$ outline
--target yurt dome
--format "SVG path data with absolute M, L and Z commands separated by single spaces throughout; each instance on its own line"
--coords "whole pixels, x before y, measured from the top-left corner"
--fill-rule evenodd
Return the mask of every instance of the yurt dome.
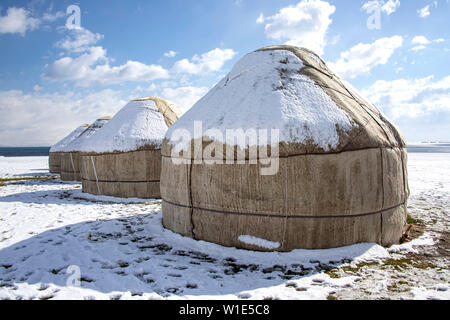
M 180 109 L 169 101 L 156 97 L 149 97 L 133 100 L 125 106 L 106 124 L 87 141 L 81 145 L 79 149 L 82 153 L 82 178 L 83 192 L 119 197 L 160 198 L 159 184 L 161 165 L 161 143 L 168 129 L 181 115 Z
M 235 65 L 231 72 L 201 99 L 168 130 L 162 148 L 161 192 L 163 200 L 163 224 L 167 228 L 183 235 L 224 245 L 247 249 L 267 251 L 289 251 L 295 249 L 318 249 L 338 247 L 363 242 L 374 242 L 384 245 L 398 243 L 406 225 L 406 204 L 409 193 L 406 167 L 407 155 L 404 142 L 399 132 L 380 111 L 329 69 L 321 58 L 309 50 L 291 46 L 271 46 L 249 53 Z M 239 140 L 228 132 L 266 132 L 268 136 L 278 138 L 275 143 L 260 134 L 256 140 L 250 136 Z M 268 160 L 278 164 L 273 174 L 262 174 Z M 237 161 L 242 153 L 245 158 L 244 162 Z M 218 158 L 227 160 L 225 164 L 217 162 Z
M 106 123 L 112 118 L 107 116 L 98 119 L 93 123 L 86 128 L 79 136 L 66 145 L 60 148 L 61 168 L 61 180 L 66 181 L 81 181 L 80 164 L 79 150 L 83 144 L 87 142 L 95 132 L 101 128 Z
M 62 149 L 83 133 L 89 126 L 89 124 L 85 124 L 77 128 L 64 138 L 51 147 L 49 153 L 49 169 L 50 173 L 60 174 L 61 170 L 60 167 L 61 157 L 60 159 Z

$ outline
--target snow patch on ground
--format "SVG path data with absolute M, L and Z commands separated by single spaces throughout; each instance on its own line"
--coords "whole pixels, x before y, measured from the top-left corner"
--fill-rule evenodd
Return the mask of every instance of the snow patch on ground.
M 242 235 L 238 237 L 238 240 L 246 244 L 253 245 L 254 245 L 261 248 L 272 249 L 276 249 L 280 247 L 280 243 L 279 242 L 275 242 L 263 239 L 248 235 Z
M 7 182 L 0 190 L 0 299 L 242 299 L 325 299 L 330 296 L 355 299 L 371 298 L 434 299 L 450 299 L 448 268 L 402 269 L 357 266 L 377 261 L 381 267 L 386 259 L 408 259 L 419 251 L 423 252 L 436 246 L 434 237 L 429 233 L 411 242 L 387 249 L 372 243 L 365 243 L 339 248 L 323 250 L 295 250 L 288 253 L 247 251 L 183 237 L 163 228 L 160 202 L 140 199 L 122 199 L 82 194 L 80 183 L 65 183 L 56 179 Z M 410 178 L 412 194 L 409 205 L 410 212 L 420 219 L 437 219 L 436 228 L 448 225 L 448 196 L 446 189 L 447 171 L 450 166 L 450 156 L 439 156 L 439 166 L 433 166 L 436 155 L 410 155 Z M 0 158 L 0 176 L 31 176 L 43 169 L 48 170 L 48 157 Z M 360 268 L 368 272 L 337 277 L 329 270 Z M 80 267 L 81 283 L 79 287 L 70 285 L 71 266 Z M 393 282 L 407 279 L 409 291 L 392 291 Z
M 433 238 L 433 236 L 429 233 L 425 233 L 424 235 L 410 242 L 405 243 L 400 245 L 395 245 L 391 246 L 388 250 L 389 253 L 418 253 L 417 249 L 418 247 L 427 246 L 432 246 L 436 244 L 436 242 Z
M 132 203 L 138 204 L 160 202 L 160 200 L 158 199 L 152 199 L 130 198 L 123 198 L 108 196 L 98 195 L 94 195 L 82 192 L 81 190 L 77 190 L 72 193 L 73 198 L 90 201 L 97 202 L 113 203 L 134 204 Z

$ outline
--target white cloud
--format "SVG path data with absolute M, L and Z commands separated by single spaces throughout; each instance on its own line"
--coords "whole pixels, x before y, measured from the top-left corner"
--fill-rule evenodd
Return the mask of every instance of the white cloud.
M 201 98 L 208 92 L 208 88 L 204 87 L 198 87 L 186 86 L 188 87 L 168 88 L 164 88 L 161 92 L 162 97 L 172 101 L 183 110 L 185 111 L 189 109 Z
M 438 141 L 448 141 L 450 138 L 450 76 L 437 80 L 432 76 L 416 79 L 400 79 L 392 81 L 377 81 L 372 85 L 365 89 L 361 93 L 374 103 L 397 125 L 405 135 L 408 142 L 427 141 L 433 140 Z
M 99 92 L 84 94 L 69 92 L 63 94 L 59 93 L 47 94 L 38 92 L 26 93 L 18 90 L 0 91 L 0 116 L 2 123 L 0 130 L 1 144 L 11 146 L 48 146 L 55 143 L 83 123 L 92 123 L 96 118 L 107 115 L 114 115 L 126 102 L 117 91 L 108 89 Z
M 409 50 L 414 51 L 416 51 L 415 52 L 426 49 L 428 44 L 435 43 L 441 43 L 445 41 L 445 39 L 439 38 L 431 41 L 429 40 L 424 36 L 416 36 L 412 39 L 411 43 L 417 46 L 415 46 Z
M 175 57 L 177 54 L 177 52 L 171 50 L 168 52 L 164 53 L 164 56 L 170 58 Z
M 0 16 L 0 34 L 5 33 L 9 33 L 13 34 L 18 33 L 25 36 L 26 31 L 36 29 L 40 24 L 40 20 L 30 16 L 30 12 L 22 8 L 9 7 L 5 16 Z
M 366 44 L 360 43 L 353 47 L 349 50 L 341 53 L 339 59 L 335 62 L 329 64 L 332 70 L 344 77 L 354 78 L 360 75 L 369 73 L 373 68 L 379 65 L 383 65 L 387 63 L 390 57 L 394 54 L 395 50 L 401 47 L 403 43 L 403 38 L 400 36 L 394 36 L 389 38 L 381 38 L 370 44 Z
M 382 6 L 382 11 L 389 15 L 395 12 L 400 6 L 400 0 L 389 0 L 383 5 Z
M 364 3 L 362 7 L 362 9 L 368 12 L 368 13 L 372 13 L 373 8 L 379 8 L 380 10 L 388 15 L 390 15 L 395 12 L 397 11 L 397 10 L 400 6 L 400 0 L 390 0 L 386 1 L 376 0 L 372 0 L 374 1 L 369 1 Z
M 106 84 L 115 84 L 127 81 L 147 81 L 168 78 L 169 74 L 167 70 L 158 65 L 147 65 L 143 63 L 129 60 L 125 64 L 117 66 L 111 66 L 108 59 L 104 48 L 98 46 L 96 47 L 90 47 L 88 52 L 82 54 L 76 58 L 64 57 L 47 66 L 43 75 L 44 79 L 55 81 L 74 81 L 77 85 L 85 86 L 91 83 Z
M 219 71 L 221 69 L 225 62 L 233 58 L 236 54 L 235 50 L 229 49 L 223 49 L 217 48 L 210 51 L 201 55 L 202 56 L 195 55 L 191 60 L 185 59 L 180 60 L 175 63 L 173 67 L 173 71 L 177 73 L 181 73 L 196 74 L 196 75 Z
M 418 11 L 419 17 L 424 18 L 428 17 L 430 14 L 430 5 L 428 5 L 423 8 L 419 10 Z
M 50 22 L 53 22 L 66 16 L 65 12 L 59 11 L 54 13 L 48 12 L 44 13 L 42 17 L 42 20 Z
M 286 41 L 286 44 L 300 46 L 313 50 L 321 55 L 326 44 L 326 35 L 328 28 L 332 22 L 330 16 L 335 12 L 336 8 L 325 1 L 317 0 L 302 0 L 296 5 L 283 8 L 276 14 L 264 19 L 262 14 L 257 22 L 269 21 L 265 26 L 265 33 L 268 38 L 280 41 Z
M 265 19 L 263 13 L 260 13 L 260 14 L 256 21 L 257 24 L 260 24 L 264 23 Z
M 416 79 L 400 79 L 392 81 L 386 81 L 382 80 L 376 81 L 373 85 L 366 89 L 362 90 L 362 94 L 370 99 L 373 103 L 381 105 L 384 112 L 394 119 L 405 117 L 418 117 L 438 112 L 444 112 L 450 115 L 450 75 L 436 82 L 433 76 Z
M 417 12 L 419 16 L 419 17 L 423 18 L 427 18 L 431 13 L 430 11 L 431 7 L 437 8 L 436 7 L 438 6 L 438 2 L 437 1 L 433 1 L 433 3 L 428 5 L 423 8 L 418 10 Z M 448 3 L 448 0 L 447 1 Z
M 103 38 L 103 35 L 98 33 L 94 33 L 88 30 L 81 27 L 76 28 L 72 28 L 70 29 L 64 28 L 68 33 L 66 37 L 62 40 L 56 43 L 56 46 L 62 49 L 72 52 L 81 52 L 89 50 L 89 48 Z
M 426 45 L 430 43 L 430 41 L 424 36 L 416 36 L 412 39 L 411 43 L 413 44 Z
M 420 46 L 415 46 L 409 50 L 416 52 L 419 51 L 426 49 L 426 46 L 424 45 L 418 45 Z

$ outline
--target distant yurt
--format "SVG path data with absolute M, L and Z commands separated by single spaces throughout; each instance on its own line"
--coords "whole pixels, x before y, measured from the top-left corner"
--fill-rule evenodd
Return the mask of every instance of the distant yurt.
M 49 153 L 49 169 L 50 173 L 60 174 L 61 170 L 60 166 L 61 162 L 61 150 L 79 136 L 89 127 L 88 123 L 77 128 L 64 138 L 51 147 Z
M 170 102 L 158 97 L 149 97 L 141 99 L 133 100 L 124 107 L 102 128 L 96 132 L 88 142 L 80 147 L 82 163 L 81 167 L 82 175 L 82 184 L 83 192 L 98 195 L 103 195 L 127 198 L 160 198 L 161 146 L 162 141 L 168 129 L 178 118 L 181 114 L 180 109 Z
M 61 168 L 60 176 L 62 181 L 81 181 L 80 164 L 81 160 L 79 151 L 80 147 L 90 139 L 92 135 L 112 118 L 108 116 L 98 119 L 85 130 L 75 139 L 70 143 L 63 147 L 60 154 L 61 162 L 60 166 Z
M 177 121 L 168 131 L 162 147 L 161 189 L 164 227 L 183 235 L 227 246 L 264 251 L 289 251 L 295 249 L 325 249 L 372 241 L 386 246 L 399 242 L 406 226 L 407 212 L 406 205 L 409 194 L 406 165 L 407 157 L 404 141 L 399 132 L 374 105 L 364 99 L 357 91 L 334 74 L 320 57 L 306 49 L 290 46 L 271 46 L 248 54 L 237 63 L 229 74 Z

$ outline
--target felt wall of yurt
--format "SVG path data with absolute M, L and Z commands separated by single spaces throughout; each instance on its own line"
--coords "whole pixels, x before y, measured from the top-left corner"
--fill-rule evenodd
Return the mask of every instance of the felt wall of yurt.
M 61 151 L 64 147 L 70 143 L 86 130 L 89 126 L 89 124 L 85 124 L 77 128 L 64 138 L 51 147 L 49 151 L 49 169 L 50 173 L 59 174 L 61 171 L 60 167 L 61 163 Z
M 68 144 L 61 149 L 60 158 L 60 166 L 61 170 L 60 174 L 61 180 L 66 181 L 81 181 L 81 177 L 80 166 L 81 160 L 79 150 L 81 146 L 89 140 L 92 135 L 106 123 L 112 118 L 108 116 L 107 117 L 99 118 L 92 124 L 83 131 L 78 137 Z
M 167 130 L 181 115 L 181 111 L 172 103 L 159 97 L 148 97 L 146 98 L 133 100 L 124 107 L 102 128 L 95 133 L 90 140 L 81 147 L 81 155 L 82 163 L 81 167 L 83 192 L 98 195 L 103 195 L 127 198 L 160 198 L 161 144 Z
M 163 200 L 163 226 L 183 235 L 228 246 L 261 251 L 289 251 L 295 249 L 318 249 L 331 248 L 372 241 L 384 245 L 398 243 L 404 231 L 407 216 L 406 205 L 409 192 L 407 180 L 407 155 L 404 141 L 399 132 L 374 105 L 361 97 L 356 90 L 335 75 L 317 55 L 306 49 L 289 46 L 273 46 L 250 53 L 237 63 L 231 72 L 176 122 L 168 131 L 162 147 L 161 193 Z M 264 141 L 252 145 L 246 141 L 236 142 L 226 137 L 226 129 L 246 129 L 279 129 L 279 145 Z M 261 169 L 269 167 L 263 160 L 278 159 L 279 168 L 275 175 L 261 175 Z M 178 129 L 191 134 L 192 139 L 184 145 L 172 138 Z M 230 164 L 206 163 L 203 159 L 218 160 L 226 157 L 235 162 Z M 195 120 L 201 122 L 203 130 L 200 135 L 193 129 Z M 244 152 L 246 161 L 242 164 L 236 163 L 238 152 Z M 217 143 L 214 152 L 210 151 L 211 141 Z M 268 148 L 269 153 L 252 153 Z M 235 151 L 230 155 L 225 152 L 227 147 Z M 185 163 L 178 163 L 184 159 L 190 159 Z M 216 133 L 204 133 L 214 129 Z M 224 136 L 218 138 L 217 131 Z

